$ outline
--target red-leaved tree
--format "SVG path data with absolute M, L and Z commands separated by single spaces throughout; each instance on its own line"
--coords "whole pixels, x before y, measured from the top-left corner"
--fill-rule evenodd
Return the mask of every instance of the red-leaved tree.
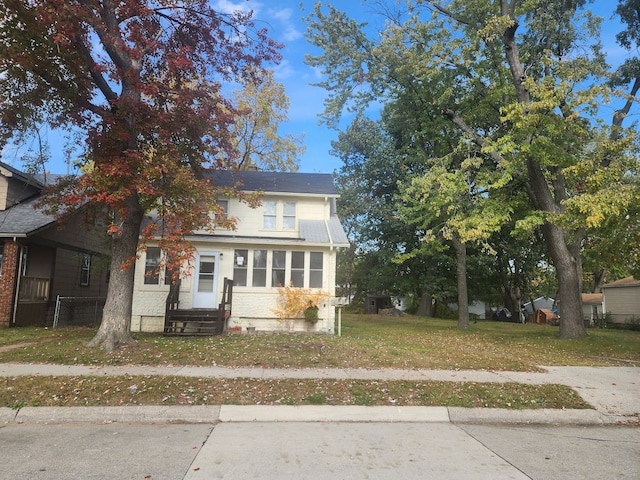
M 71 128 L 86 134 L 85 174 L 64 180 L 49 196 L 49 206 L 61 215 L 72 209 L 97 207 L 108 213 L 108 232 L 111 237 L 111 275 L 101 327 L 90 344 L 110 350 L 129 341 L 134 268 L 140 235 L 143 240 L 158 236 L 162 227 L 161 244 L 176 266 L 192 253 L 183 238 L 195 229 L 210 229 L 215 225 L 208 212 L 216 210 L 215 198 L 222 193 L 200 175 L 205 168 L 232 168 L 238 157 L 229 131 L 239 115 L 222 87 L 258 81 L 266 64 L 279 62 L 279 46 L 253 24 L 252 13 L 215 11 L 207 0 L 176 1 L 158 0 L 4 0 L 0 5 L 0 136 L 4 142 L 30 129 L 36 123 Z M 153 211 L 156 222 L 142 222 Z

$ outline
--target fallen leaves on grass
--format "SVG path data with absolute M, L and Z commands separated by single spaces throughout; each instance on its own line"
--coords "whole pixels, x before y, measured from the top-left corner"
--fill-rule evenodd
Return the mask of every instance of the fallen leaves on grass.
M 529 385 L 513 383 L 492 383 L 421 381 L 336 380 L 322 379 L 262 379 L 240 378 L 229 379 L 191 378 L 167 376 L 126 376 L 110 377 L 98 376 L 60 377 L 23 376 L 3 379 L 7 387 L 0 392 L 0 406 L 83 406 L 144 405 L 207 405 L 229 404 L 252 405 L 302 405 L 306 404 L 349 405 L 442 406 L 505 408 L 591 408 L 569 387 L 557 385 Z

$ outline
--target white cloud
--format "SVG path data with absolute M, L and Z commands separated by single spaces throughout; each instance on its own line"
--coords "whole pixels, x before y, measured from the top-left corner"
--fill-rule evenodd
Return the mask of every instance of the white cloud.
M 245 12 L 253 11 L 255 15 L 254 16 L 258 13 L 262 5 L 261 3 L 251 0 L 247 0 L 236 2 L 228 0 L 218 0 L 214 2 L 214 9 L 219 12 L 229 14 L 239 11 Z
M 274 78 L 279 81 L 282 81 L 286 79 L 290 78 L 295 75 L 296 70 L 289 60 L 283 59 L 274 69 Z
M 294 41 L 302 37 L 302 33 L 295 25 L 292 20 L 293 9 L 289 8 L 279 9 L 280 10 L 270 9 L 268 13 L 269 18 L 273 20 L 278 21 L 283 28 L 282 33 L 281 31 L 282 40 L 286 42 Z

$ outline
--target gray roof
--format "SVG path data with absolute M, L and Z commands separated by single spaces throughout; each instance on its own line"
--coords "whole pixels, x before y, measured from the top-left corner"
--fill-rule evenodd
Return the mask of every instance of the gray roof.
M 339 196 L 331 174 L 253 171 L 220 171 L 208 170 L 205 175 L 210 178 L 215 185 L 229 187 L 236 186 L 241 190 L 254 192 L 295 193 L 314 194 L 332 196 Z
M 331 244 L 337 246 L 348 246 L 349 242 L 347 237 L 337 216 L 333 215 L 328 222 L 321 220 L 307 220 L 299 219 L 300 237 L 308 243 L 317 244 Z
M 42 210 L 34 208 L 35 204 L 39 200 L 39 196 L 13 206 L 6 210 L 0 212 L 0 236 L 4 237 L 16 235 L 27 235 L 35 232 L 55 222 L 54 216 L 45 214 Z

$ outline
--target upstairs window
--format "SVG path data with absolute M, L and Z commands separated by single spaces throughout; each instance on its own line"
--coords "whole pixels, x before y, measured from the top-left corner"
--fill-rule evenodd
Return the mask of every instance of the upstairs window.
M 216 218 L 218 221 L 222 221 L 226 220 L 228 216 L 229 202 L 229 201 L 225 199 L 223 200 L 217 200 L 217 204 L 219 208 L 219 210 L 216 214 Z
M 296 202 L 284 202 L 283 209 L 283 230 L 294 230 L 296 223 Z
M 265 201 L 263 204 L 263 228 L 272 230 L 276 229 L 277 207 L 277 202 L 273 201 Z

